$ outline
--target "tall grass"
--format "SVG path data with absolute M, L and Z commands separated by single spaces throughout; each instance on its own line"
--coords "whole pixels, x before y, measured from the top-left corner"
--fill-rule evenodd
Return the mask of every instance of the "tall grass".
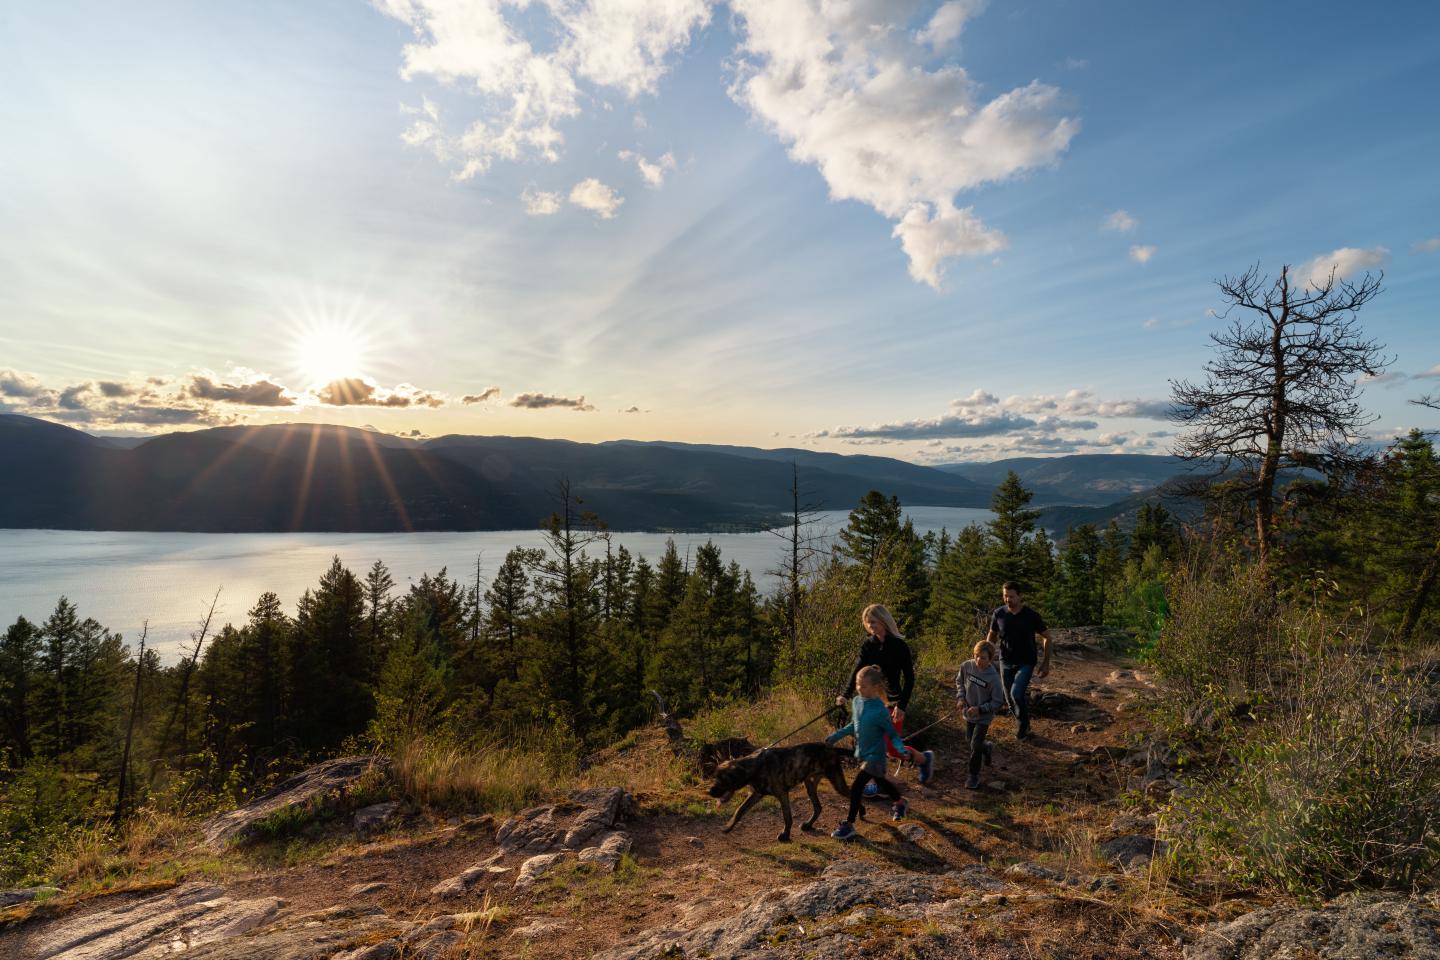
M 474 745 L 459 743 L 444 737 L 415 737 L 395 747 L 392 774 L 401 793 L 424 807 L 479 812 L 513 812 L 565 789 L 575 776 L 574 752 L 525 738 Z

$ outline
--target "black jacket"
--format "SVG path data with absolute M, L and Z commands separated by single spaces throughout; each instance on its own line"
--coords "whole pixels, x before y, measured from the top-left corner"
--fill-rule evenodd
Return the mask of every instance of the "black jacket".
M 853 664 L 844 696 L 848 698 L 856 694 L 856 678 L 861 668 L 872 664 L 880 667 L 885 677 L 889 697 L 896 702 L 902 711 L 907 711 L 915 680 L 912 655 L 907 643 L 901 638 L 890 636 L 882 643 L 871 636 L 865 639 Z

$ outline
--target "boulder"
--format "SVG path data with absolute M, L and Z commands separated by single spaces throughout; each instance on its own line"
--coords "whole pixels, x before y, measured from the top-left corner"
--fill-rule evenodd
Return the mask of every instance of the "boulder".
M 1152 836 L 1132 835 L 1123 835 L 1099 843 L 1099 853 L 1106 859 L 1127 869 L 1144 868 L 1154 856 L 1163 855 L 1167 848 L 1167 843 Z
M 1302 956 L 1316 960 L 1371 960 L 1375 958 L 1413 958 L 1417 960 L 1440 960 L 1440 911 L 1423 900 L 1392 894 L 1351 894 L 1312 910 L 1294 907 L 1261 909 L 1209 929 L 1184 949 L 1185 960 L 1268 960 Z
M 527 809 L 506 820 L 497 831 L 496 842 L 505 853 L 518 852 L 539 852 L 553 848 L 565 834 L 556 824 L 557 804 L 547 804 Z
M 217 848 L 235 840 L 242 840 L 251 835 L 259 823 L 276 814 L 294 807 L 311 803 L 333 795 L 372 771 L 389 769 L 390 762 L 387 758 L 368 756 L 353 756 L 333 759 L 314 766 L 284 781 L 269 792 L 234 810 L 213 816 L 202 822 L 201 827 L 207 843 Z
M 582 811 L 573 818 L 563 838 L 562 845 L 566 850 L 575 850 L 589 845 L 591 838 L 615 826 L 629 811 L 632 804 L 628 795 L 622 788 L 615 787 L 581 791 L 571 795 L 571 801 L 582 805 Z
M 626 833 L 617 831 L 605 835 L 600 842 L 581 851 L 578 857 L 579 862 L 593 865 L 607 872 L 613 872 L 618 866 L 621 859 L 632 847 L 631 837 Z
M 514 887 L 518 889 L 526 889 L 532 886 L 569 854 L 564 851 L 537 855 L 528 859 L 520 866 L 518 874 L 514 882 Z
M 511 936 L 522 939 L 528 940 L 563 932 L 571 928 L 571 922 L 558 918 L 536 918 L 530 923 L 513 931 Z
M 359 834 L 371 834 L 379 831 L 390 821 L 394 818 L 399 808 L 399 803 L 395 801 L 390 801 L 367 806 L 357 811 L 352 818 L 352 828 Z
M 1111 722 L 1111 717 L 1106 711 L 1087 700 L 1070 694 L 1058 691 L 1042 691 L 1030 694 L 1030 712 L 1033 716 L 1063 721 L 1072 723 L 1076 722 L 1100 724 L 1107 724 Z
M 634 811 L 634 800 L 620 787 L 611 787 L 577 791 L 564 803 L 550 803 L 530 808 L 506 820 L 497 830 L 496 841 L 502 852 L 534 855 L 559 850 L 576 851 L 592 845 L 595 838 L 613 829 Z

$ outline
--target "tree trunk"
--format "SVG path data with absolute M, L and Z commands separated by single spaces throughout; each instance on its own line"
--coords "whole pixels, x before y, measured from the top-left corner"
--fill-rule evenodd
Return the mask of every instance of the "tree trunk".
M 1410 602 L 1404 615 L 1399 631 L 1400 639 L 1408 639 L 1412 634 L 1440 572 L 1440 540 L 1439 539 L 1418 579 Z

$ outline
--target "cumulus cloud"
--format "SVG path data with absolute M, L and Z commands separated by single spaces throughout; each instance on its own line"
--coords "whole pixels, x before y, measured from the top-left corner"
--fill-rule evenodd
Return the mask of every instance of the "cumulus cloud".
M 998 404 L 999 400 L 995 395 L 989 393 L 981 388 L 976 388 L 969 396 L 952 400 L 949 405 L 953 409 L 960 409 L 979 406 L 992 406 Z
M 551 15 L 543 30 L 557 41 L 548 49 L 536 49 L 516 26 L 520 18 L 535 20 L 529 4 L 512 0 L 373 0 L 378 10 L 410 26 L 415 40 L 403 47 L 401 77 L 411 81 L 424 77 L 475 95 L 477 116 L 461 131 L 454 133 L 428 98 L 411 113 L 415 118 L 402 136 L 406 143 L 429 150 L 462 180 L 487 171 L 495 160 L 557 159 L 564 140 L 561 124 L 580 113 L 583 80 L 602 90 L 616 90 L 631 98 L 654 92 L 674 53 L 687 46 L 692 32 L 709 21 L 708 0 L 546 0 L 542 7 Z
M 533 216 L 548 216 L 558 213 L 561 207 L 562 197 L 558 192 L 552 192 L 538 191 L 532 188 L 527 188 L 520 197 L 525 206 L 526 214 Z
M 592 212 L 602 219 L 612 219 L 625 200 L 615 190 L 595 178 L 587 178 L 574 186 L 569 195 L 570 203 Z
M 1430 238 L 1415 242 L 1411 248 L 1411 252 L 1415 254 L 1428 253 L 1434 253 L 1440 250 L 1440 236 Z
M 477 394 L 471 394 L 463 396 L 461 402 L 466 405 L 470 405 L 487 402 L 494 399 L 498 399 L 501 392 L 499 386 L 492 386 Z
M 673 153 L 667 152 L 652 163 L 636 151 L 624 150 L 619 152 L 618 157 L 622 160 L 635 162 L 643 178 L 648 185 L 655 188 L 662 186 L 665 178 L 668 173 L 676 169 L 677 165 Z
M 948 46 L 959 38 L 967 22 L 982 11 L 986 5 L 986 0 L 947 0 L 935 12 L 924 27 L 917 35 L 917 41 L 938 50 Z
M 1123 209 L 1118 209 L 1105 218 L 1101 225 L 1102 230 L 1129 233 L 1138 227 L 1139 221 Z
M 1169 400 L 1102 400 L 1095 397 L 1092 391 L 1076 389 L 1059 395 L 1049 395 L 1011 396 L 1002 403 L 1005 408 L 1034 415 L 1050 412 L 1077 417 L 1131 418 L 1169 420 Z
M 947 258 L 991 253 L 1005 246 L 1004 234 L 986 227 L 969 208 L 956 208 L 956 193 L 1056 162 L 1079 129 L 1078 121 L 1061 115 L 1060 90 L 1036 81 L 985 101 L 964 69 L 953 63 L 927 70 L 928 46 L 886 24 L 903 22 L 918 11 L 917 3 L 888 0 L 860 0 L 847 4 L 822 4 L 815 1 L 732 0 L 731 7 L 740 19 L 741 38 L 730 95 L 788 146 L 792 160 L 817 166 L 835 199 L 859 200 L 898 223 L 894 231 L 911 262 L 911 275 L 937 287 Z M 964 19 L 953 8 L 937 26 L 937 37 Z
M 1378 246 L 1373 248 L 1340 248 L 1327 254 L 1323 254 L 1303 265 L 1296 271 L 1296 275 L 1304 282 L 1313 287 L 1321 287 L 1330 279 L 1333 270 L 1334 279 L 1338 282 L 1370 269 L 1383 269 L 1391 261 L 1389 248 Z
M 523 393 L 513 398 L 510 402 L 511 407 L 526 409 L 541 409 L 562 408 L 588 412 L 595 410 L 594 406 L 586 402 L 583 394 L 577 398 L 568 398 L 561 396 L 549 395 L 534 393 Z
M 281 407 L 295 405 L 295 399 L 280 385 L 263 378 L 243 383 L 224 383 L 204 375 L 193 375 L 187 393 L 193 398 L 255 406 Z
M 53 391 L 45 387 L 37 377 L 11 369 L 0 369 L 0 396 L 28 399 L 43 397 L 50 395 Z
M 117 398 L 133 396 L 139 392 L 141 388 L 135 385 L 114 381 L 100 381 L 95 385 L 102 395 L 109 398 Z
M 319 389 L 314 396 L 321 404 L 335 406 L 371 406 L 393 408 L 406 408 L 414 406 L 439 407 L 444 405 L 445 399 L 441 395 L 421 390 L 413 385 L 403 383 L 390 390 L 383 389 L 366 379 L 357 377 L 337 379 Z
M 1151 260 L 1156 251 L 1156 247 L 1152 245 L 1132 245 L 1129 250 L 1129 256 L 1135 261 L 1142 264 L 1147 263 Z

